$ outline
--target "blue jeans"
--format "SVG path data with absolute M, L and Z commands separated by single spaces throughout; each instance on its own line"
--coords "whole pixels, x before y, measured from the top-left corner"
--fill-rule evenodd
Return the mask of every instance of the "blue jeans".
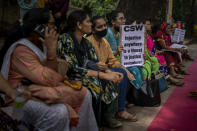
M 125 106 L 126 98 L 127 91 L 129 79 L 128 78 L 127 73 L 124 69 L 120 68 L 111 68 L 112 71 L 122 73 L 123 75 L 124 76 L 122 81 L 120 82 L 119 87 L 120 87 L 119 89 L 118 104 L 118 112 L 123 111 L 125 110 Z

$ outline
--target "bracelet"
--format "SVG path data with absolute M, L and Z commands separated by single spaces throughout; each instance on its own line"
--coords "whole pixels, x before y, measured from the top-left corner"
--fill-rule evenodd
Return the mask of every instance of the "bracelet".
M 99 73 L 99 71 L 97 71 L 98 75 L 97 73 L 97 78 L 100 78 Z
M 55 61 L 57 57 L 55 56 L 53 57 L 47 58 L 47 61 Z

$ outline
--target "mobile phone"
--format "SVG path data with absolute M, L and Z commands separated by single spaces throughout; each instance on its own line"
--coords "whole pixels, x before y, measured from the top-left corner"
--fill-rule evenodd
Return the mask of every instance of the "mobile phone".
M 36 27 L 34 30 L 34 32 L 38 33 L 42 38 L 45 38 L 45 31 L 46 25 L 45 24 L 41 24 L 37 26 Z
M 33 83 L 33 82 L 26 78 L 22 78 L 21 82 L 22 84 L 23 85 L 28 86 L 35 83 Z

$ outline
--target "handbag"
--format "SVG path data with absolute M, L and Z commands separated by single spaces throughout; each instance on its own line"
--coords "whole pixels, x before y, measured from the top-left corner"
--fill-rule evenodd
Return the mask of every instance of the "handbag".
M 78 90 L 82 89 L 82 82 L 81 81 L 71 80 L 64 80 L 64 84 L 74 89 Z
M 151 77 L 151 79 L 146 79 L 143 83 L 142 87 L 139 89 L 137 89 L 134 87 L 133 86 L 129 89 L 127 97 L 128 101 L 129 102 L 134 104 L 138 106 L 145 106 L 150 107 L 155 106 L 159 106 L 161 102 L 160 90 L 159 85 L 159 80 L 154 78 L 154 77 Z M 153 76 L 155 74 L 151 75 Z
M 165 77 L 164 78 L 164 73 L 158 72 L 155 74 L 155 79 L 158 79 L 159 83 L 160 93 L 168 89 L 168 87 Z

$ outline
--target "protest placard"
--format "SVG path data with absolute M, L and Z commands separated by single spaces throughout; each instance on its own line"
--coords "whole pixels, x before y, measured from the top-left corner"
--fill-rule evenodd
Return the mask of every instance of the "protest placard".
M 122 28 L 122 33 L 121 38 L 123 49 L 121 57 L 121 61 L 122 65 L 126 67 L 137 66 L 142 66 L 144 64 L 144 60 L 143 56 L 144 52 L 144 37 L 145 29 L 143 25 L 123 25 Z
M 177 42 L 178 43 L 184 41 L 185 34 L 186 30 L 177 28 L 175 28 L 175 32 L 172 38 L 172 42 Z

